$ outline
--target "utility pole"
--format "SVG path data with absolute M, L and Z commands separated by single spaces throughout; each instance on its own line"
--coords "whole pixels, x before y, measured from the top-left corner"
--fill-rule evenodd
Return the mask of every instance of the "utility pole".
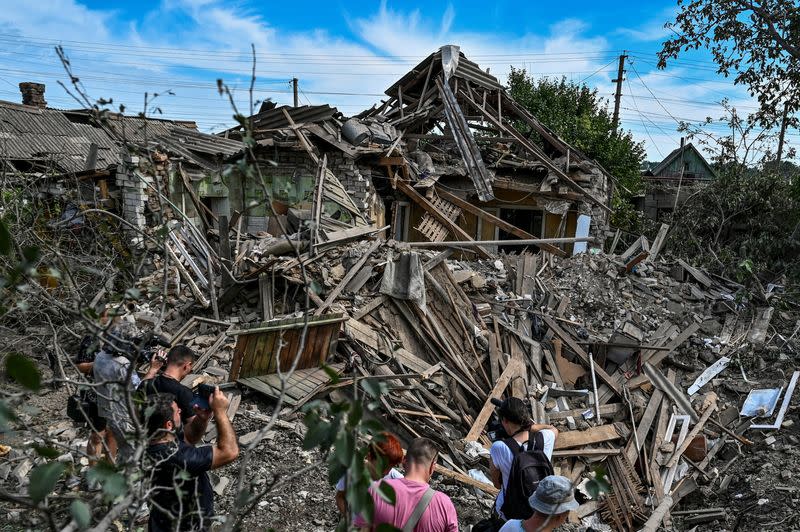
M 680 148 L 681 152 L 680 163 L 680 173 L 678 185 L 672 212 L 671 217 L 672 221 L 674 222 L 676 212 L 680 195 L 684 173 L 685 138 L 686 137 L 681 137 Z
M 620 105 L 622 93 L 622 84 L 625 72 L 624 67 L 625 59 L 628 57 L 623 50 L 623 54 L 619 56 L 617 79 L 611 80 L 616 83 L 615 99 L 615 103 L 613 117 L 613 125 L 615 129 L 618 127 Z
M 293 94 L 293 99 L 294 107 L 298 107 L 299 105 L 298 88 L 298 78 L 292 78 Z
M 784 103 L 784 108 L 782 116 L 781 128 L 779 138 L 776 161 L 776 171 L 780 174 L 780 166 L 782 155 L 783 150 L 786 127 L 787 118 L 788 112 L 788 101 Z

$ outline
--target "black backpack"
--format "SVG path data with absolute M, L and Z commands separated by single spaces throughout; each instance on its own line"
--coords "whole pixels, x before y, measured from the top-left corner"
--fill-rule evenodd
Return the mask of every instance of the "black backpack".
M 555 474 L 551 461 L 544 453 L 544 439 L 541 432 L 530 432 L 528 443 L 534 442 L 532 447 L 526 450 L 513 438 L 503 440 L 513 454 L 513 459 L 504 495 L 504 500 L 501 510 L 506 519 L 528 519 L 533 513 L 528 501 L 538 486 L 539 482 L 546 477 Z

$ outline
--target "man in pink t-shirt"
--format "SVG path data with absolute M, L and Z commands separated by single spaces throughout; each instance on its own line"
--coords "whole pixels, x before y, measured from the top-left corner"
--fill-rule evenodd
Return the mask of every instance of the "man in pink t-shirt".
M 428 483 L 434 471 L 438 454 L 438 450 L 434 442 L 426 438 L 416 438 L 409 447 L 405 459 L 406 478 L 382 480 L 393 488 L 396 496 L 395 505 L 388 503 L 377 493 L 378 483 L 374 484 L 370 491 L 375 505 L 374 519 L 371 528 L 359 515 L 355 520 L 355 526 L 365 531 L 373 530 L 380 524 L 390 524 L 406 532 L 458 532 L 458 522 L 455 508 L 448 495 L 431 489 Z M 418 518 L 414 526 L 414 518 Z M 430 490 L 431 494 L 425 495 Z

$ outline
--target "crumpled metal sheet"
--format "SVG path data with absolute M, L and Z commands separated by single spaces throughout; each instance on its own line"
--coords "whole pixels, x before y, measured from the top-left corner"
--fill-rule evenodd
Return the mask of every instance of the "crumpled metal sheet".
M 750 391 L 741 409 L 740 414 L 744 416 L 753 417 L 770 417 L 774 411 L 783 388 L 779 387 L 770 389 L 754 389 Z
M 458 63 L 460 54 L 460 47 L 456 45 L 445 45 L 440 48 L 441 52 L 441 58 L 445 82 L 448 82 L 450 78 L 455 72 L 458 67 Z
M 549 200 L 540 202 L 540 203 L 548 213 L 564 216 L 570 208 L 571 202 L 564 200 Z
M 395 261 L 394 254 L 390 249 L 388 256 L 388 261 L 385 268 L 379 291 L 384 294 L 396 299 L 414 301 L 423 312 L 427 312 L 426 307 L 426 295 L 424 275 L 425 271 L 419 254 L 415 252 L 403 252 Z
M 494 196 L 492 187 L 493 175 L 484 164 L 479 148 L 471 132 L 461 109 L 448 83 L 436 79 L 444 106 L 445 115 L 448 125 L 453 134 L 460 153 L 467 167 L 468 173 L 475 187 L 479 200 L 484 202 L 493 200 Z

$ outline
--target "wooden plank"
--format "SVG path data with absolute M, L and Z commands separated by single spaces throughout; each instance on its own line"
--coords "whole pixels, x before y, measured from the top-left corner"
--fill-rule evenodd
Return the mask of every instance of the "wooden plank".
M 435 472 L 439 473 L 446 477 L 451 478 L 469 486 L 477 488 L 492 496 L 496 496 L 499 492 L 499 489 L 495 488 L 493 485 L 478 481 L 468 476 L 448 469 L 436 463 Z
M 257 356 L 258 350 L 257 348 L 260 338 L 257 334 L 249 337 L 245 348 L 240 376 L 248 377 L 259 372 L 258 364 L 260 361 Z
M 355 339 L 364 343 L 377 351 L 391 356 L 413 371 L 420 373 L 430 369 L 431 365 L 418 357 L 401 347 L 397 349 L 388 349 L 386 343 L 382 341 L 377 332 L 368 325 L 358 321 L 351 319 L 345 323 L 345 333 Z
M 242 336 L 237 339 L 236 344 L 234 348 L 234 352 L 230 375 L 231 380 L 234 381 L 238 379 L 242 363 L 244 349 L 249 336 Z
M 650 254 L 647 260 L 649 262 L 653 262 L 658 255 L 663 245 L 670 227 L 668 224 L 662 223 L 660 228 L 655 239 L 654 238 L 653 244 L 651 247 Z
M 500 363 L 501 353 L 497 336 L 493 333 L 489 333 L 488 338 L 489 346 L 490 368 L 492 382 L 496 382 L 500 375 Z
M 619 241 L 621 234 L 621 230 L 617 229 L 614 236 L 611 246 L 607 253 L 609 256 L 613 255 Z
M 382 240 L 375 240 L 370 246 L 354 266 L 350 269 L 342 280 L 332 292 L 328 296 L 321 306 L 314 311 L 314 316 L 318 316 L 324 312 L 335 300 L 339 295 L 347 284 L 356 276 L 369 258 L 378 248 L 382 244 Z
M 678 259 L 677 263 L 699 283 L 703 285 L 705 288 L 709 288 L 713 285 L 713 281 L 702 271 L 690 265 L 683 259 Z
M 454 222 L 445 216 L 426 198 L 418 193 L 411 185 L 402 180 L 396 180 L 397 188 L 421 207 L 428 213 L 449 229 L 455 237 L 467 242 L 474 241 L 469 235 Z M 483 247 L 477 246 L 476 250 L 482 258 L 490 258 L 492 255 Z
M 467 201 L 436 186 L 436 193 L 441 197 L 482 220 L 522 239 L 535 239 L 535 236 L 485 211 L 474 204 Z M 565 257 L 566 253 L 559 248 L 550 244 L 536 244 L 540 249 L 554 254 L 558 256 Z
M 359 320 L 373 311 L 385 303 L 388 297 L 387 295 L 381 294 L 371 300 L 366 304 L 355 314 L 351 317 L 355 320 Z
M 588 449 L 571 449 L 553 450 L 553 458 L 578 457 L 604 457 L 618 455 L 622 453 L 622 450 L 618 448 L 610 448 L 606 449 L 598 448 L 592 448 Z M 566 434 L 571 432 L 564 432 L 566 433 L 559 432 L 559 439 L 562 434 Z
M 626 426 L 620 422 L 612 424 L 596 426 L 582 431 L 571 431 L 559 432 L 558 438 L 556 439 L 555 448 L 557 450 L 594 444 L 615 440 L 623 437 L 625 432 L 629 432 Z
M 657 420 L 650 450 L 650 465 L 652 469 L 659 470 L 657 459 L 660 449 L 665 437 L 669 416 L 670 418 L 670 401 L 662 401 L 659 410 L 659 414 Z M 676 377 L 676 373 L 674 369 L 670 368 L 667 374 L 667 380 L 674 382 Z M 661 491 L 663 492 L 663 482 L 662 487 Z
M 641 418 L 636 425 L 636 432 L 635 436 L 631 437 L 626 447 L 625 452 L 628 462 L 635 465 L 641 446 L 645 444 L 646 438 L 662 402 L 664 395 L 660 389 L 656 388 L 653 393 Z M 636 442 L 638 440 L 640 447 L 637 448 Z
M 557 336 L 569 346 L 572 351 L 581 359 L 585 367 L 589 367 L 589 358 L 587 354 L 575 341 L 572 337 L 557 325 L 553 319 L 543 314 L 542 319 L 554 333 Z M 623 396 L 622 390 L 618 381 L 606 372 L 603 368 L 596 366 L 595 371 L 598 377 L 619 396 Z
M 302 146 L 316 165 L 319 165 L 319 157 L 306 137 L 304 132 L 297 126 L 290 115 L 284 107 L 282 111 L 290 127 L 294 131 Z
M 510 337 L 509 340 L 510 353 L 512 362 L 517 362 L 520 367 L 522 368 L 520 377 L 522 378 L 513 377 L 510 384 L 511 386 L 511 396 L 523 399 L 527 397 L 526 388 L 527 390 L 527 371 L 525 371 L 525 364 L 524 351 L 516 337 Z
M 240 378 L 237 382 L 257 391 L 269 397 L 277 399 L 280 392 L 271 386 L 256 378 L 250 377 L 248 378 Z M 290 406 L 293 406 L 297 402 L 291 397 L 284 394 L 284 402 Z
M 695 322 L 682 331 L 677 337 L 666 345 L 665 349 L 657 350 L 643 350 L 643 362 L 647 362 L 654 366 L 658 364 L 686 341 L 699 330 L 700 326 L 699 324 Z
M 508 364 L 493 388 L 465 439 L 467 441 L 477 441 L 490 417 L 495 408 L 491 401 L 492 398 L 499 398 L 507 387 L 511 379 L 524 371 L 524 366 L 520 364 L 518 360 L 512 359 Z

